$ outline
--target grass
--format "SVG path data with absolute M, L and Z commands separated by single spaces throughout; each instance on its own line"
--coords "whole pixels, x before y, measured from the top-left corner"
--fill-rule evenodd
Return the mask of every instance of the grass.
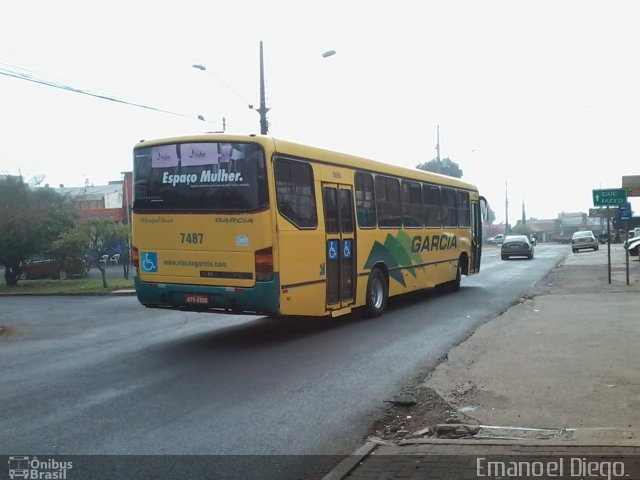
M 49 294 L 96 294 L 109 293 L 116 290 L 129 289 L 133 289 L 134 285 L 132 277 L 128 280 L 122 279 L 108 279 L 107 282 L 108 287 L 103 289 L 102 280 L 91 280 L 79 278 L 80 279 L 56 280 L 31 280 L 19 281 L 17 287 L 9 287 L 4 283 L 0 283 L 0 295 L 7 294 L 30 294 L 34 295 Z

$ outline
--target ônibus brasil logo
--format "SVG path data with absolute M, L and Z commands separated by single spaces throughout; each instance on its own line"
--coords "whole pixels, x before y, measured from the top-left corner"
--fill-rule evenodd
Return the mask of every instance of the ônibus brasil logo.
M 8 462 L 9 474 L 10 479 L 54 480 L 63 480 L 67 479 L 67 471 L 73 468 L 72 462 L 68 461 L 61 461 L 54 459 L 39 460 L 37 457 L 21 456 L 9 456 Z

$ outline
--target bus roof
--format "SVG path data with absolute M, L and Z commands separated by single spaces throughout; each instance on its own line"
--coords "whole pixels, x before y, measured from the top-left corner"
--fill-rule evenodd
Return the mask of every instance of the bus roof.
M 189 135 L 150 140 L 149 141 L 141 140 L 134 149 L 174 143 L 214 141 L 219 142 L 254 142 L 260 144 L 265 148 L 281 154 L 306 159 L 319 161 L 329 164 L 377 173 L 395 176 L 418 181 L 429 182 L 476 191 L 476 186 L 460 179 L 431 172 L 388 164 L 383 162 L 353 155 L 263 135 L 243 135 L 220 133 L 206 133 L 202 134 Z

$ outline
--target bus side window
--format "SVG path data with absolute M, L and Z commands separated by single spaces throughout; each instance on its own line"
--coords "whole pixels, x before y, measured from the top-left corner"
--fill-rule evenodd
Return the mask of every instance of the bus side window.
M 457 226 L 456 192 L 453 188 L 445 187 L 441 187 L 441 197 L 443 218 L 442 221 L 443 226 L 453 227 Z
M 423 227 L 423 212 L 420 183 L 408 181 L 402 180 L 402 211 L 403 223 L 405 227 Z
M 276 188 L 277 205 L 280 213 L 296 226 L 300 228 L 317 228 L 317 217 L 313 181 L 313 171 L 309 163 L 280 158 L 276 158 L 275 166 Z
M 434 185 L 423 184 L 422 189 L 424 214 L 425 226 L 428 227 L 441 227 L 441 212 L 440 189 Z
M 461 227 L 469 227 L 471 224 L 471 210 L 469 196 L 469 192 L 462 190 L 457 190 L 457 209 L 458 225 Z
M 358 224 L 361 228 L 372 228 L 376 226 L 376 215 L 374 189 L 372 175 L 367 173 L 356 172 L 355 177 L 355 193 Z
M 377 175 L 375 179 L 376 205 L 376 209 L 378 213 L 378 223 L 380 227 L 402 227 L 401 197 L 400 193 L 400 184 L 398 179 L 394 178 Z

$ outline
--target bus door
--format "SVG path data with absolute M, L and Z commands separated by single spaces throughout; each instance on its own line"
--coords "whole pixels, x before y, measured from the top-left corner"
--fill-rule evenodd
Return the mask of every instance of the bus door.
M 477 273 L 480 271 L 480 267 L 482 247 L 482 209 L 483 207 L 482 202 L 471 201 L 471 211 L 472 217 L 471 221 L 472 243 L 470 267 L 470 273 Z
M 355 271 L 356 254 L 355 249 L 353 195 L 351 186 L 326 183 L 322 183 L 322 191 L 326 238 L 325 246 L 326 250 L 326 297 L 327 309 L 332 310 L 346 307 L 354 303 Z

